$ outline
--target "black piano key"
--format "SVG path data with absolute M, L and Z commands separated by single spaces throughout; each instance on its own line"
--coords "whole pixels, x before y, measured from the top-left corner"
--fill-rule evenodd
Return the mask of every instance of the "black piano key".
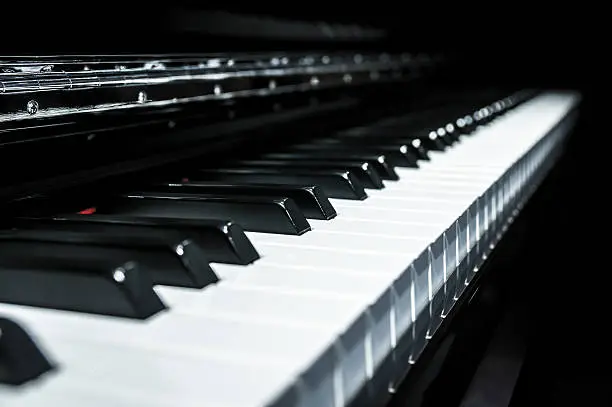
M 17 386 L 36 379 L 42 375 L 53 370 L 54 367 L 27 332 L 17 323 L 4 317 L 0 317 L 0 383 L 10 385 Z
M 469 135 L 473 134 L 476 129 L 478 128 L 479 124 L 472 116 L 471 114 L 467 114 L 463 116 L 463 120 L 464 124 L 462 127 L 462 133 L 465 134 Z
M 402 143 L 391 142 L 387 144 L 370 142 L 356 142 L 339 139 L 321 139 L 316 140 L 309 144 L 304 144 L 292 146 L 287 150 L 288 152 L 333 151 L 346 151 L 352 153 L 364 153 L 385 155 L 390 165 L 399 167 L 418 168 L 418 159 L 411 151 L 411 147 Z
M 452 145 L 459 140 L 459 132 L 455 135 L 453 121 L 454 123 L 454 115 L 447 114 L 444 119 L 441 118 L 434 123 L 428 126 L 410 131 L 411 138 L 417 138 L 422 141 L 427 149 L 441 151 L 447 147 Z
M 408 126 L 404 127 L 400 125 L 388 126 L 381 126 L 361 127 L 345 131 L 339 134 L 339 138 L 344 138 L 371 144 L 394 143 L 399 143 L 404 144 L 408 147 L 414 147 L 413 140 L 419 140 L 421 145 L 427 150 L 442 151 L 448 146 L 452 145 L 459 140 L 459 132 L 455 132 L 454 120 L 437 119 L 434 123 L 420 124 L 416 126 Z
M 346 160 L 355 161 L 363 161 L 374 167 L 383 180 L 399 180 L 399 177 L 392 166 L 387 162 L 387 158 L 383 155 L 350 152 L 332 151 L 318 151 L 305 152 L 285 153 L 270 153 L 262 156 L 263 159 L 280 160 L 289 160 L 301 162 L 314 162 L 322 160 L 331 161 L 342 163 Z
M 391 141 L 392 143 L 404 145 L 407 150 L 419 160 L 430 161 L 428 152 L 420 138 L 413 138 L 388 132 L 384 129 L 372 127 L 366 128 L 358 128 L 359 131 L 349 131 L 338 134 L 333 140 L 339 140 L 330 143 L 347 143 L 352 142 L 375 145 Z M 331 142 L 325 141 L 326 144 Z
M 460 135 L 471 135 L 478 125 L 474 119 L 471 113 L 468 113 L 468 109 L 457 114 L 450 122 L 453 124 Z
M 0 232 L 0 252 L 1 254 L 5 243 L 19 243 L 24 247 L 28 244 L 38 255 L 53 256 L 53 250 L 71 251 L 66 257 L 72 258 L 87 257 L 105 257 L 123 261 L 133 260 L 143 265 L 150 274 L 152 281 L 157 284 L 195 288 L 201 288 L 217 282 L 218 278 L 210 266 L 208 260 L 198 245 L 180 235 L 172 235 L 162 230 L 149 230 L 144 233 L 138 230 L 123 230 L 119 232 L 110 229 L 96 233 L 91 233 L 84 231 L 42 229 L 20 229 Z
M 444 127 L 443 125 L 443 127 L 446 132 L 446 136 L 450 141 L 453 144 L 460 141 L 461 139 L 461 133 L 457 127 L 455 125 L 451 119 Z
M 420 139 L 414 139 L 409 143 L 405 145 L 409 146 L 411 152 L 416 156 L 418 160 L 430 161 L 429 153 L 427 149 L 425 147 Z
M 143 218 L 93 214 L 89 215 L 70 214 L 49 218 L 19 218 L 14 220 L 13 225 L 20 228 L 38 228 L 42 227 L 51 229 L 80 231 L 88 233 L 112 232 L 116 234 L 140 232 L 144 234 L 171 233 L 187 238 L 195 242 L 201 249 L 208 260 L 214 262 L 247 265 L 259 259 L 259 255 L 239 224 L 227 221 L 202 219 L 154 218 Z
M 268 196 L 284 197 L 292 199 L 304 214 L 308 218 L 327 220 L 334 218 L 337 215 L 335 210 L 319 186 L 293 186 L 268 184 L 264 185 L 237 183 L 193 182 L 191 183 L 165 184 L 155 186 L 151 188 L 157 191 L 184 193 L 206 194 L 228 196 L 254 196 L 263 197 Z
M 330 145 L 346 145 L 353 149 L 369 149 L 382 150 L 382 154 L 392 155 L 395 160 L 394 165 L 405 167 L 418 167 L 418 160 L 429 160 L 428 151 L 430 150 L 420 138 L 406 137 L 380 137 L 380 133 L 377 133 L 375 129 L 371 129 L 369 133 L 357 134 L 344 134 L 333 137 L 314 141 L 313 144 Z
M 378 128 L 374 127 L 370 129 L 370 134 L 374 137 L 380 140 L 395 140 L 404 143 L 409 143 L 413 140 L 417 139 L 424 143 L 428 149 L 438 151 L 443 150 L 448 146 L 452 145 L 459 140 L 458 133 L 456 138 L 454 131 L 454 125 L 451 132 L 446 129 L 448 124 L 441 121 L 442 125 L 434 125 L 422 128 L 414 129 L 401 129 Z
M 222 196 L 195 194 L 140 192 L 135 192 L 130 194 L 110 199 L 102 205 L 97 207 L 98 213 L 119 215 L 192 219 L 229 219 L 241 225 L 244 229 L 257 232 L 300 235 L 310 230 L 310 225 L 293 200 L 286 198 L 243 196 Z
M 348 171 L 309 171 L 311 172 L 287 170 L 282 173 L 261 169 L 217 169 L 213 170 L 201 170 L 187 178 L 191 182 L 209 181 L 228 182 L 236 182 L 254 184 L 302 185 L 309 184 L 317 185 L 324 191 L 326 195 L 332 198 L 355 200 L 362 200 L 367 198 L 367 194 L 362 184 L 352 172 Z
M 446 127 L 449 123 L 453 123 L 458 117 L 462 117 L 467 112 L 471 112 L 471 107 L 461 104 L 459 105 L 451 105 L 440 107 L 436 107 L 420 111 L 416 111 L 402 117 L 398 117 L 391 121 L 383 121 L 372 125 L 371 127 L 376 127 L 387 130 L 385 131 L 398 134 L 423 130 L 429 131 L 441 127 Z
M 347 143 L 354 143 L 368 145 L 384 145 L 384 143 L 390 143 L 394 146 L 400 145 L 418 160 L 422 160 L 429 161 L 430 159 L 428 152 L 429 150 L 425 148 L 424 144 L 420 138 L 407 137 L 403 135 L 389 134 L 386 130 L 373 127 L 371 128 L 360 128 L 360 131 L 342 133 L 331 139 L 336 141 L 321 141 L 326 144 Z
M 308 171 L 315 170 L 350 171 L 355 174 L 365 187 L 371 189 L 383 189 L 384 185 L 382 179 L 374 167 L 365 161 L 349 161 L 337 162 L 320 160 L 311 162 L 284 160 L 275 160 L 256 159 L 252 160 L 243 160 L 230 163 L 227 167 L 234 168 L 248 167 L 251 168 L 267 168 L 281 172 L 287 169 L 296 169 Z
M 435 141 L 439 142 L 442 149 L 453 145 L 454 141 L 449 138 L 446 131 L 443 127 L 439 127 L 439 128 L 431 130 L 428 134 L 428 139 L 431 141 Z M 423 140 L 423 137 L 419 138 Z
M 29 244 L 24 245 L 18 244 L 2 244 L 0 259 L 0 302 L 46 308 L 139 319 L 145 319 L 167 308 L 153 289 L 153 284 L 148 275 L 141 265 L 135 262 L 118 262 L 108 259 L 95 257 L 87 258 L 71 258 L 68 253 L 60 251 L 53 257 L 40 256 Z

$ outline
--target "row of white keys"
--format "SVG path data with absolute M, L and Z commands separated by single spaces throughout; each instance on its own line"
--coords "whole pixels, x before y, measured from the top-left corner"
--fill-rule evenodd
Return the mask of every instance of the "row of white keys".
M 264 258 L 252 266 L 250 273 L 240 273 L 227 284 L 234 289 L 246 291 L 259 290 L 312 293 L 315 302 L 317 293 L 328 293 L 331 287 L 342 288 L 338 293 L 353 292 L 351 288 L 355 281 L 362 281 L 364 271 L 369 270 L 368 264 L 365 268 L 355 250 L 360 253 L 378 250 L 379 258 L 379 269 L 387 270 L 384 266 L 386 258 L 391 252 L 399 255 L 403 252 L 408 251 L 413 260 L 415 251 L 422 251 L 433 238 L 444 231 L 449 224 L 437 225 L 433 217 L 424 221 L 423 213 L 416 211 L 412 212 L 413 217 L 396 218 L 388 222 L 381 220 L 381 214 L 374 211 L 370 219 L 347 219 L 340 210 L 338 220 L 327 222 L 310 221 L 314 230 L 305 236 L 298 237 L 271 235 L 254 233 L 248 234 L 256 246 L 262 251 Z M 442 177 L 441 187 L 456 188 L 453 192 L 463 200 L 460 209 L 464 209 L 496 179 L 480 179 L 475 182 L 471 179 L 455 184 Z M 299 252 L 306 246 L 312 248 L 318 246 L 318 256 L 322 257 L 326 264 L 305 257 L 300 260 L 300 270 L 296 275 L 292 264 L 283 261 L 277 264 L 273 261 L 280 261 L 278 252 L 284 251 L 292 253 Z M 364 296 L 362 306 L 365 310 L 382 293 L 381 287 L 372 285 L 371 290 L 365 289 L 359 293 Z M 353 279 L 346 280 L 346 272 L 333 273 L 337 270 L 346 270 L 348 265 L 358 272 Z M 340 254 L 344 253 L 344 257 L 331 258 L 327 256 L 329 247 Z M 349 397 L 356 388 L 345 388 L 341 391 Z M 304 269 L 312 268 L 311 280 L 304 275 Z M 432 190 L 421 190 L 424 198 L 431 195 Z M 407 181 L 406 185 L 414 195 L 413 183 Z M 420 232 L 414 235 L 410 234 L 410 225 Z M 366 208 L 373 198 L 359 203 Z M 382 197 L 387 197 L 386 190 L 375 192 Z M 461 192 L 471 187 L 475 188 L 467 193 Z M 453 215 L 455 219 L 461 214 L 460 210 Z M 419 170 L 413 172 L 415 178 L 419 176 Z M 421 233 L 429 227 L 429 234 Z M 363 378 L 368 374 L 367 365 Z M 509 167 L 513 161 L 506 160 Z M 395 269 L 389 277 L 400 270 Z M 266 255 L 273 259 L 268 262 Z M 327 275 L 326 279 L 321 279 L 322 275 Z M 402 186 L 402 180 L 396 183 Z M 397 197 L 402 197 L 401 190 Z M 410 213 L 402 212 L 400 216 Z M 280 267 L 287 272 L 279 271 Z M 351 325 L 348 320 L 346 326 Z M 509 156 L 514 159 L 519 157 Z
M 519 151 L 526 152 L 526 148 L 532 146 L 534 142 L 549 130 L 551 125 L 556 122 L 566 113 L 566 109 L 562 109 L 556 113 L 558 113 L 556 117 L 552 117 L 552 121 L 547 124 L 546 125 L 543 131 L 536 130 L 530 134 L 532 135 L 526 138 L 523 138 L 523 143 L 515 137 L 513 137 L 508 145 L 509 148 L 513 145 L 519 144 Z M 490 172 L 496 172 L 495 169 L 500 167 L 499 163 L 500 155 L 492 161 L 490 159 L 490 166 L 486 159 L 482 162 L 487 165 L 487 170 L 480 175 L 490 176 Z M 384 218 L 384 214 L 390 211 L 376 211 L 377 208 L 372 207 L 367 209 L 371 211 L 372 218 L 379 219 Z M 339 210 L 340 215 L 346 215 L 346 209 L 356 209 L 353 202 L 348 202 L 347 206 Z M 509 167 L 516 159 L 523 154 L 509 156 L 511 160 L 506 163 L 506 167 Z M 384 193 L 386 191 L 374 191 L 380 196 L 388 200 L 389 196 Z M 365 207 L 369 203 L 376 205 L 380 204 L 373 199 L 367 201 Z M 334 204 L 337 208 L 341 207 L 341 201 L 334 201 Z M 485 184 L 486 185 L 491 183 L 497 179 L 498 175 L 497 175 Z M 403 215 L 402 211 L 400 210 L 394 212 L 395 216 Z M 360 209 L 362 215 L 366 215 L 367 210 L 363 209 Z M 413 194 L 412 198 L 414 198 L 414 189 L 412 185 L 410 192 Z M 382 209 L 398 209 L 388 205 L 387 208 Z M 467 167 L 467 172 L 472 175 L 471 169 Z M 461 185 L 461 190 L 465 191 L 465 187 Z M 500 176 L 503 172 L 503 166 L 502 168 L 502 172 L 497 172 Z M 473 181 L 473 177 L 469 176 L 469 180 Z M 424 196 L 423 203 L 428 199 Z M 501 151 L 507 151 L 506 146 Z M 397 184 L 404 185 L 401 181 Z M 446 170 L 452 170 L 452 167 L 451 167 Z M 468 239 L 466 235 L 466 244 Z M 406 170 L 410 172 L 414 170 Z M 478 155 L 472 157 L 478 157 Z
M 184 304 L 178 301 L 169 312 L 143 324 L 72 314 L 7 306 L 0 308 L 6 314 L 25 321 L 53 352 L 63 367 L 59 374 L 44 382 L 40 390 L 18 394 L 0 393 L 0 400 L 27 406 L 48 405 L 53 400 L 81 405 L 87 394 L 105 404 L 121 405 L 124 400 L 152 405 L 258 405 L 258 398 L 264 399 L 296 372 L 305 367 L 398 276 L 418 253 L 406 252 L 406 243 L 402 253 L 377 253 L 367 248 L 371 239 L 355 239 L 343 249 L 316 246 L 302 247 L 292 242 L 288 244 L 273 242 L 256 246 L 264 257 L 253 265 L 243 268 L 230 279 L 206 290 L 197 299 L 192 296 Z M 427 245 L 431 239 L 408 236 L 408 245 Z M 347 398 L 362 378 L 358 374 L 344 390 Z M 232 273 L 233 266 L 218 265 L 216 268 L 223 277 L 224 272 Z M 356 364 L 362 362 L 363 356 L 353 355 Z M 313 234 L 323 225 L 315 225 L 314 230 L 303 237 Z M 367 204 L 379 197 L 373 197 L 360 204 Z M 369 231 L 362 222 L 362 233 Z M 99 356 L 104 357 L 104 363 L 99 364 Z M 240 386 L 237 392 L 231 385 Z M 395 207 L 406 207 L 404 202 Z M 322 262 L 316 259 L 326 255 Z

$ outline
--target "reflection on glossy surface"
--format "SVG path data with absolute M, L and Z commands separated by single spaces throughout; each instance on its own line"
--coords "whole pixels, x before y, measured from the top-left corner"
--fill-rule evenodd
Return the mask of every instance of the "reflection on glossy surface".
M 72 60 L 61 57 L 35 58 L 0 58 L 0 98 L 10 98 L 25 94 L 34 95 L 44 92 L 46 104 L 40 105 L 34 98 L 22 106 L 0 113 L 0 122 L 25 120 L 33 117 L 56 117 L 79 113 L 107 112 L 130 108 L 148 109 L 194 102 L 271 95 L 333 87 L 361 85 L 374 81 L 395 81 L 410 77 L 409 72 L 428 67 L 430 61 L 419 58 L 408 58 L 404 55 L 360 54 L 357 64 L 355 55 L 348 53 L 333 54 L 287 55 L 182 55 L 148 56 L 144 55 L 95 57 L 75 56 Z M 87 92 L 88 98 L 72 98 L 68 104 L 63 97 L 49 98 L 49 92 Z M 114 89 L 110 93 L 104 89 Z

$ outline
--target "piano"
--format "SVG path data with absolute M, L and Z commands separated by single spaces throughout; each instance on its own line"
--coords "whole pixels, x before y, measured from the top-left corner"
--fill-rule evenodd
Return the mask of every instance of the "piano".
M 3 212 L 0 233 L 0 405 L 8 407 L 83 406 L 345 407 L 385 405 L 427 366 L 453 320 L 477 295 L 504 243 L 560 157 L 578 119 L 583 96 L 576 90 L 505 86 L 448 86 L 448 74 L 463 61 L 452 53 L 403 51 L 385 41 L 385 29 L 346 23 L 319 23 L 216 12 L 192 15 L 188 31 L 205 24 L 209 36 L 260 34 L 260 49 L 204 53 L 187 52 L 82 54 L 78 53 L 0 56 L 0 154 L 5 175 L 0 190 Z M 271 38 L 286 48 L 266 47 Z

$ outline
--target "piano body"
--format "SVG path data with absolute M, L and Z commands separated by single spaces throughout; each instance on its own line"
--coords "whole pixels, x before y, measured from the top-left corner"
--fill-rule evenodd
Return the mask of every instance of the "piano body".
M 0 406 L 200 406 L 321 407 L 403 405 L 407 397 L 416 406 L 434 369 L 440 378 L 449 369 L 436 359 L 450 335 L 457 337 L 457 321 L 478 321 L 473 311 L 506 260 L 504 248 L 513 238 L 540 187 L 559 160 L 578 117 L 582 94 L 574 90 L 548 90 L 501 81 L 499 86 L 457 81 L 467 62 L 453 52 L 413 52 L 387 40 L 385 30 L 356 24 L 285 21 L 281 18 L 203 12 L 179 17 L 187 31 L 206 25 L 211 37 L 260 34 L 261 39 L 226 39 L 219 48 L 246 42 L 251 49 L 208 53 L 150 51 L 93 55 L 64 53 L 0 57 L 0 152 L 4 175 L 0 189 L 3 208 L 0 253 Z M 439 392 L 460 380 L 437 381 Z

